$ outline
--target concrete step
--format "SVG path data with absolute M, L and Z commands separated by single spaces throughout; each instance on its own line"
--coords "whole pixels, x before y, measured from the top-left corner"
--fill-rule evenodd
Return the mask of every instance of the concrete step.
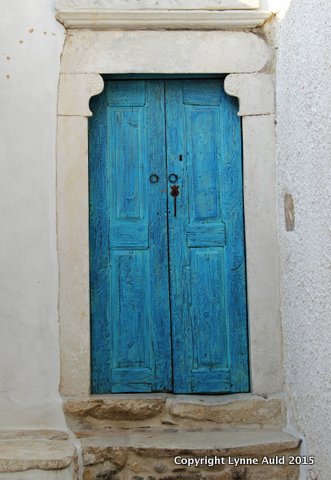
M 81 444 L 84 468 L 84 480 L 294 480 L 299 478 L 298 465 L 289 465 L 289 455 L 299 455 L 300 440 L 289 435 L 277 428 L 239 429 L 224 430 L 220 429 L 198 429 L 180 430 L 173 428 L 164 429 L 152 428 L 138 428 L 134 429 L 118 429 L 75 432 Z M 200 464 L 188 466 L 188 462 L 198 462 Z
M 198 425 L 208 427 L 212 424 L 226 428 L 238 426 L 242 428 L 258 426 L 284 426 L 286 422 L 286 404 L 281 395 L 261 396 L 249 394 L 201 396 L 197 395 L 176 395 L 168 394 L 160 395 L 118 394 L 114 395 L 91 396 L 86 398 L 71 398 L 65 400 L 65 412 L 68 423 L 73 430 L 84 429 L 123 428 L 172 426 L 176 428 L 194 428 Z

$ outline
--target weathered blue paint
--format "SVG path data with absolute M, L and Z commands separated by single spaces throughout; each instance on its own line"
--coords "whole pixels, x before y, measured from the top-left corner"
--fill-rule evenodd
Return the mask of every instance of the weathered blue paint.
M 166 120 L 168 171 L 179 175 L 180 195 L 177 200 L 177 216 L 169 215 L 169 231 L 173 357 L 174 391 L 180 393 L 194 392 L 213 393 L 248 391 L 248 365 L 243 210 L 241 143 L 241 129 L 235 101 L 224 93 L 222 80 L 216 79 L 200 80 L 199 79 L 166 81 Z M 181 153 L 183 161 L 178 161 Z
M 107 81 L 103 94 L 96 98 L 91 106 L 94 114 L 90 123 L 89 147 L 90 151 L 90 246 L 92 350 L 92 393 L 121 392 L 143 392 L 172 390 L 170 317 L 168 293 L 167 215 L 166 206 L 166 169 L 164 107 L 164 85 L 162 81 L 143 81 Z M 153 185 L 149 180 L 150 173 L 158 172 L 160 180 Z
M 95 99 L 92 106 L 94 114 L 90 122 L 90 215 L 92 354 L 92 391 L 96 393 L 117 392 L 138 392 L 171 390 L 178 393 L 215 393 L 248 391 L 248 366 L 241 144 L 241 129 L 235 101 L 224 94 L 222 79 L 144 80 L 107 80 L 104 93 Z M 180 194 L 177 198 L 177 215 L 174 217 L 174 200 L 171 196 L 168 178 L 171 173 L 177 174 Z M 148 179 L 153 172 L 159 176 L 159 182 L 153 184 Z

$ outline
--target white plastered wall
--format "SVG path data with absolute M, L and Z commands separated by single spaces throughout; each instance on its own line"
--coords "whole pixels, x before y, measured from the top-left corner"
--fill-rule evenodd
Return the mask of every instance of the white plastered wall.
M 0 59 L 0 113 L 0 209 L 1 213 L 0 260 L 0 428 L 61 428 L 65 426 L 63 418 L 61 402 L 58 392 L 59 376 L 59 331 L 57 305 L 58 285 L 56 239 L 56 210 L 55 198 L 56 181 L 55 154 L 57 87 L 61 52 L 64 39 L 64 29 L 55 21 L 52 0 L 1 0 Z
M 58 111 L 58 234 L 60 277 L 60 301 L 61 393 L 70 396 L 88 396 L 90 389 L 90 351 L 88 221 L 88 146 L 87 135 L 90 97 L 103 91 L 103 83 L 100 73 L 114 74 L 119 73 L 209 73 L 230 74 L 225 81 L 225 92 L 240 98 L 240 114 L 243 118 L 243 156 L 248 293 L 251 390 L 255 393 L 266 394 L 282 391 L 282 356 L 279 295 L 279 263 L 276 216 L 275 168 L 274 89 L 272 76 L 258 71 L 265 69 L 273 54 L 265 41 L 256 35 L 247 32 L 157 31 L 107 31 L 69 30 L 62 58 Z
M 0 428 L 15 428 L 62 427 L 63 420 L 58 391 L 59 375 L 55 190 L 55 166 L 56 102 L 60 55 L 64 38 L 64 29 L 54 20 L 53 0 L 1 0 L 0 101 L 1 106 L 0 153 L 1 266 L 0 277 Z M 291 420 L 306 436 L 310 454 L 317 455 L 311 478 L 329 480 L 330 418 L 330 370 L 330 273 L 328 267 L 330 256 L 330 135 L 330 47 L 330 1 L 294 0 L 283 20 L 279 38 L 279 55 L 277 85 L 278 127 L 278 170 L 283 306 L 283 329 L 285 344 L 285 373 L 290 402 Z M 285 232 L 283 218 L 283 196 L 287 191 L 293 195 L 296 214 L 295 232 Z M 82 123 L 85 130 L 87 112 L 80 109 L 75 118 L 63 120 L 63 128 Z M 273 170 L 261 171 L 258 165 L 269 167 L 261 150 L 259 164 L 252 170 L 262 177 L 268 172 L 273 179 Z M 66 133 L 73 143 L 78 143 L 73 131 Z M 77 202 L 80 185 L 78 181 L 73 200 Z M 261 0 L 261 7 L 269 9 L 269 0 Z M 87 146 L 83 143 L 80 147 L 85 160 Z M 77 168 L 87 168 L 77 158 Z M 76 242 L 86 241 L 77 235 Z M 83 171 L 83 187 L 87 188 Z
M 314 2 L 307 0 L 292 0 L 289 9 L 283 12 L 278 34 L 277 103 L 278 120 L 277 137 L 277 169 L 278 175 L 282 281 L 282 308 L 286 387 L 289 399 L 290 421 L 306 436 L 308 453 L 315 456 L 316 465 L 302 473 L 305 479 L 329 480 L 331 473 L 330 451 L 331 437 L 331 267 L 331 116 L 330 112 L 331 98 L 331 55 L 330 51 L 331 31 L 331 8 L 329 0 Z M 295 230 L 287 233 L 284 226 L 283 199 L 287 192 L 293 196 L 295 215 Z

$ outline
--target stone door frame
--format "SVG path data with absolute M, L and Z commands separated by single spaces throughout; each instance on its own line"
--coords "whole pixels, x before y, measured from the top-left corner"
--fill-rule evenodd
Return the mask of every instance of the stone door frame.
M 251 394 L 269 394 L 282 391 L 282 346 L 279 283 L 279 262 L 276 205 L 274 91 L 273 77 L 266 71 L 272 55 L 272 50 L 261 37 L 248 32 L 200 31 L 108 31 L 68 30 L 62 58 L 58 102 L 57 157 L 57 222 L 59 265 L 59 305 L 61 378 L 60 391 L 64 396 L 85 397 L 90 396 L 90 336 L 88 214 L 88 135 L 89 99 L 103 90 L 104 83 L 101 74 L 217 74 L 225 76 L 225 92 L 239 98 L 239 114 L 242 118 L 244 198 L 247 280 Z

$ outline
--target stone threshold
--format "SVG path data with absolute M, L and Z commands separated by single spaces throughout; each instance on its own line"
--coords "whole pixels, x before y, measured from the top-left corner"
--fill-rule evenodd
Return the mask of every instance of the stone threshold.
M 278 427 L 286 425 L 286 405 L 283 395 L 260 396 L 251 394 L 215 395 L 210 396 L 204 395 L 145 394 L 112 394 L 108 395 L 91 395 L 87 397 L 64 398 L 64 410 L 68 424 L 73 430 L 82 429 L 94 429 L 143 426 L 153 427 L 171 425 L 176 427 L 189 428 L 204 425 L 208 427 L 212 425 L 228 427 L 237 426 L 241 428 L 259 426 L 274 426 Z

